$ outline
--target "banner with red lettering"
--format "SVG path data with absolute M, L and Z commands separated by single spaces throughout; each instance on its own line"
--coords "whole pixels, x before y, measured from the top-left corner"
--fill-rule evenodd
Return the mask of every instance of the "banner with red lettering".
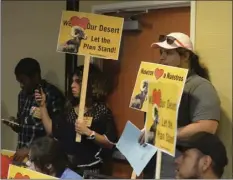
M 84 55 L 89 55 L 95 57 L 107 59 L 118 60 L 119 52 L 124 20 L 123 18 L 103 15 L 87 13 L 71 11 L 63 11 L 61 20 L 60 29 L 57 47 L 57 51 L 60 52 L 73 54 Z

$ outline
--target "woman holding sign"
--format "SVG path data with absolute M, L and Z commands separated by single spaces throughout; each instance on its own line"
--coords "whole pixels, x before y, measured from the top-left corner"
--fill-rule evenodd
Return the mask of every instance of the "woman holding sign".
M 107 97 L 109 88 L 106 79 L 98 68 L 90 64 L 89 74 L 85 107 L 84 118 L 82 122 L 78 121 L 78 111 L 82 81 L 83 70 L 83 66 L 77 68 L 72 76 L 73 81 L 71 86 L 72 90 L 72 95 L 65 108 L 64 114 L 56 118 L 51 119 L 48 115 L 45 103 L 46 99 L 44 94 L 40 95 L 37 91 L 35 94 L 36 101 L 40 101 L 41 114 L 43 123 L 48 134 L 51 134 L 61 142 L 70 158 L 74 167 L 78 172 L 80 174 L 90 171 L 98 173 L 103 162 L 104 156 L 102 155 L 111 154 L 111 150 L 106 149 L 111 149 L 116 141 L 116 130 L 111 110 L 105 105 L 105 98 Z M 82 135 L 81 142 L 75 142 L 76 132 Z
M 193 49 L 193 45 L 189 37 L 182 33 L 171 33 L 167 35 L 161 35 L 158 42 L 152 44 L 153 48 L 160 48 L 160 64 L 177 67 L 190 69 L 188 74 L 180 104 L 178 116 L 178 123 L 177 140 L 182 140 L 188 138 L 193 135 L 201 131 L 209 132 L 214 134 L 216 132 L 220 118 L 220 102 L 219 98 L 215 89 L 209 80 L 208 71 L 200 64 L 198 56 L 195 53 Z M 161 178 L 174 178 L 175 176 L 174 158 L 168 155 L 163 154 L 161 169 Z M 153 178 L 154 174 L 155 166 L 155 158 L 152 158 L 148 165 L 145 169 L 145 178 Z M 143 132 L 141 138 L 141 144 L 144 140 L 144 136 L 145 132 Z M 178 156 L 180 152 L 176 152 L 176 156 Z M 178 169 L 176 172 L 179 173 Z M 188 177 L 182 177 L 185 178 L 190 178 Z

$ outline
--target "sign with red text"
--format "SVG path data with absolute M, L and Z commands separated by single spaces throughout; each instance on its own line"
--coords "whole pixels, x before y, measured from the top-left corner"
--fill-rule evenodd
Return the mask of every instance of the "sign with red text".
M 15 151 L 3 149 L 1 149 L 1 155 L 8 157 L 9 159 L 13 160 L 13 157 L 15 153 Z
M 172 156 L 176 155 L 175 154 L 175 150 L 177 133 L 177 119 L 178 115 L 179 107 L 185 84 L 188 72 L 188 69 L 179 68 L 152 63 L 142 62 L 139 69 L 135 85 L 131 99 L 130 107 L 134 109 L 146 112 L 145 135 L 145 142 L 153 145 L 159 150 Z
M 175 151 L 177 132 L 177 124 L 178 110 L 180 102 L 180 92 L 179 86 L 173 83 L 155 82 L 149 82 L 148 96 L 149 100 L 145 126 L 145 142 L 150 143 L 163 152 L 173 156 L 175 155 Z
M 141 63 L 137 76 L 135 84 L 131 98 L 129 106 L 134 109 L 142 111 L 147 112 L 149 100 L 148 95 L 149 82 L 160 82 L 177 85 L 179 89 L 179 94 L 174 94 L 175 96 L 179 96 L 181 97 L 186 79 L 188 71 L 188 69 L 179 68 L 175 67 L 167 66 L 154 63 L 142 62 Z M 170 91 L 171 91 L 172 94 L 172 88 Z
M 123 27 L 124 19 L 119 17 L 108 16 L 95 14 L 79 12 L 71 11 L 63 11 L 61 20 L 60 29 L 57 47 L 57 51 L 60 52 L 73 54 L 84 55 L 89 55 L 93 57 L 102 58 L 107 59 L 118 60 L 121 39 Z
M 12 161 L 15 153 L 15 151 L 5 149 L 1 149 L 1 155 L 6 157 Z M 28 158 L 25 158 L 23 162 L 27 162 Z
M 58 179 L 58 178 L 44 174 L 40 173 L 36 171 L 31 170 L 23 167 L 19 167 L 14 165 L 10 165 L 9 168 L 8 174 L 8 178 L 6 179 Z

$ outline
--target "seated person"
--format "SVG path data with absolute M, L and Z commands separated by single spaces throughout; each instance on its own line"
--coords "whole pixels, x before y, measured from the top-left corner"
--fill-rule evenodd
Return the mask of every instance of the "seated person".
M 26 164 L 28 164 L 30 169 L 40 172 L 45 174 L 63 179 L 82 179 L 82 177 L 70 169 L 69 168 L 69 163 L 68 158 L 59 142 L 56 140 L 47 136 L 44 137 L 40 138 L 39 138 L 33 142 L 30 148 L 29 155 L 29 163 Z
M 220 179 L 224 171 L 224 167 L 228 164 L 228 160 L 225 147 L 217 136 L 210 133 L 204 132 L 200 132 L 185 140 L 177 142 L 177 147 L 183 154 L 177 158 L 175 162 L 176 164 L 176 179 Z

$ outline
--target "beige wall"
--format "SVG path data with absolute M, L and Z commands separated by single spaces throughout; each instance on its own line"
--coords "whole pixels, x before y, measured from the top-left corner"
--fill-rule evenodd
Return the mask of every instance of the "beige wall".
M 117 1 L 87 1 L 83 0 L 85 1 L 80 1 L 80 11 L 85 12 L 92 12 L 92 6 L 97 5 L 111 4 L 119 2 L 119 0 Z
M 61 13 L 61 10 L 65 9 L 65 1 L 17 1 L 19 2 L 11 1 L 4 1 L 1 3 L 2 9 L 2 21 L 1 19 L 2 37 L 1 76 L 1 116 L 4 117 L 11 115 L 15 116 L 17 109 L 17 95 L 20 89 L 18 84 L 15 79 L 14 72 L 15 65 L 21 58 L 28 57 L 32 57 L 36 59 L 40 62 L 43 76 L 63 90 L 64 88 L 64 66 L 65 58 L 64 54 L 58 53 L 56 51 L 56 47 L 59 29 Z M 15 149 L 16 141 L 16 135 L 9 128 L 2 124 L 1 132 L 2 138 L 2 148 Z
M 229 164 L 226 170 L 225 174 L 225 178 L 232 178 L 232 1 L 197 1 L 196 12 L 196 38 L 195 47 L 198 53 L 200 53 L 202 61 L 208 66 L 210 73 L 212 81 L 218 92 L 221 99 L 223 112 L 219 131 L 219 135 L 224 142 L 226 146 L 228 152 Z

